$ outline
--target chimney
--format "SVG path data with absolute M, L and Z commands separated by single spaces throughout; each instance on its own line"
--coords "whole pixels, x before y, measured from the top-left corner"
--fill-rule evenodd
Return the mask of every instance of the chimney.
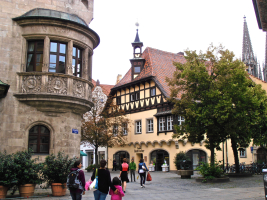
M 100 86 L 100 82 L 97 78 L 96 86 Z
M 179 52 L 176 54 L 184 56 L 184 52 Z
M 120 75 L 119 73 L 117 76 L 116 84 L 115 85 L 119 83 L 122 77 L 121 73 Z

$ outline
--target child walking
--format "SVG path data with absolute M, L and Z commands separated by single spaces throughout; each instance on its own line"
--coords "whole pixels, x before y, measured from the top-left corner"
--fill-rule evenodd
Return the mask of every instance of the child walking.
M 121 182 L 119 178 L 118 177 L 114 177 L 112 181 L 113 184 L 116 189 L 118 189 L 118 193 L 116 195 L 113 190 L 110 190 L 109 193 L 111 196 L 111 200 L 122 200 L 122 197 L 126 195 L 124 193 L 121 186 Z

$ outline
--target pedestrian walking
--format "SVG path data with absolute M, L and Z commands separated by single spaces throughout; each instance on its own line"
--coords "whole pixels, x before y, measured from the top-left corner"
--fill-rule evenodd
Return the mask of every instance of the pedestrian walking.
M 121 186 L 121 182 L 118 177 L 114 177 L 112 181 L 113 184 L 116 189 L 118 189 L 118 193 L 116 194 L 112 191 L 114 190 L 110 190 L 109 193 L 111 196 L 111 200 L 122 200 L 122 197 L 126 195 L 124 193 Z
M 113 167 L 112 171 L 115 170 L 116 172 L 116 165 L 117 167 L 116 160 L 114 158 L 113 163 Z
M 129 165 L 130 174 L 131 178 L 131 183 L 132 181 L 132 175 L 135 183 L 135 177 L 136 165 L 134 161 L 134 159 L 132 159 L 130 164 Z
M 141 158 L 139 162 L 138 168 L 138 172 L 140 176 L 140 182 L 141 188 L 145 188 L 146 172 L 146 170 L 149 174 L 149 170 L 147 168 L 146 164 L 145 164 L 143 159 Z
M 73 178 L 68 178 L 68 187 L 70 191 L 70 194 L 72 198 L 72 200 L 81 200 L 83 195 L 85 194 L 85 178 L 84 173 L 81 169 L 82 165 L 80 161 L 76 161 L 74 164 L 73 168 L 71 168 L 71 171 L 69 176 L 67 177 L 71 177 Z M 76 177 L 77 175 L 77 179 L 79 183 L 78 185 L 76 181 L 75 182 Z M 77 188 L 73 185 L 77 184 Z
M 122 188 L 124 192 L 125 193 L 127 192 L 125 192 L 126 190 L 126 182 L 130 181 L 129 180 L 128 177 L 129 169 L 129 165 L 127 163 L 127 159 L 125 158 L 123 158 L 123 162 L 120 168 L 120 174 L 119 178 L 120 176 L 122 183 Z
M 107 195 L 109 191 L 109 187 L 113 190 L 116 195 L 118 191 L 114 186 L 111 181 L 110 172 L 105 168 L 106 164 L 106 162 L 105 160 L 101 160 L 100 163 L 100 167 L 98 170 L 98 189 L 94 191 L 94 194 L 95 200 L 105 200 Z M 91 177 L 92 182 L 95 178 L 96 169 L 95 169 Z

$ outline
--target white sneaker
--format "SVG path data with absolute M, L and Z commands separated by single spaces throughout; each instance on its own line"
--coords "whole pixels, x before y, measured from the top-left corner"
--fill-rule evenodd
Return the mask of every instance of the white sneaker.
M 143 186 L 140 187 L 143 188 Z

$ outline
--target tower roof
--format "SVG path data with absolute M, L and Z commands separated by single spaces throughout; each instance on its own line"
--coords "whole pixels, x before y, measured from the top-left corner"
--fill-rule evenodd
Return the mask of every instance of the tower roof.
M 136 31 L 136 36 L 134 42 L 135 43 L 140 43 L 139 34 L 138 33 L 138 29 L 136 29 L 137 33 Z

